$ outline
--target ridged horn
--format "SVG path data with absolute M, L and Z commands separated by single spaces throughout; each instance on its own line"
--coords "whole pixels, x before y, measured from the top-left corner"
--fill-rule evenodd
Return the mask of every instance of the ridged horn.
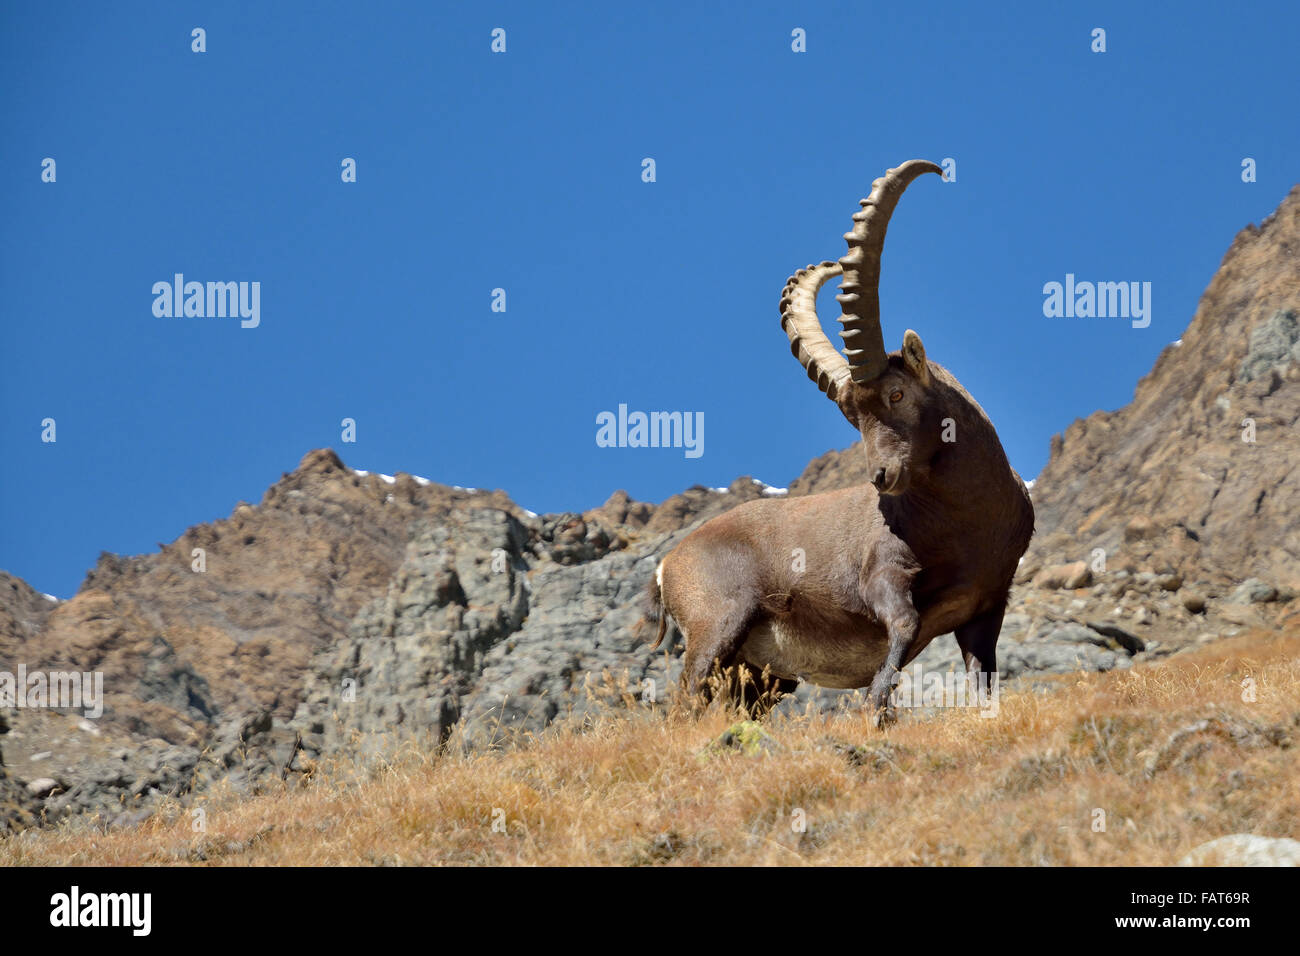
M 861 210 L 853 215 L 854 228 L 843 236 L 849 246 L 849 252 L 839 260 L 842 280 L 837 300 L 842 308 L 841 323 L 849 376 L 855 383 L 864 384 L 877 379 L 887 369 L 887 354 L 884 346 L 878 295 L 882 252 L 889 220 L 899 199 L 909 184 L 922 174 L 930 172 L 942 175 L 942 169 L 934 163 L 923 160 L 912 160 L 888 171 L 873 182 L 871 194 L 860 202 Z
M 841 273 L 840 265 L 834 262 L 826 261 L 818 265 L 811 265 L 795 273 L 787 282 L 782 294 L 780 305 L 782 326 L 790 340 L 792 352 L 819 388 L 835 401 L 842 385 L 849 380 L 850 371 L 847 361 L 835 348 L 825 334 L 816 311 L 816 296 L 822 285 L 830 278 Z

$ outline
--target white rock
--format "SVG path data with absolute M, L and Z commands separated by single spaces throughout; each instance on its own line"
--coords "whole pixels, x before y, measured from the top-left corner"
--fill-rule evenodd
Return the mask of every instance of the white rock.
M 1265 837 L 1252 834 L 1235 834 L 1216 839 L 1195 848 L 1179 862 L 1179 866 L 1240 866 L 1263 867 L 1300 866 L 1300 842 L 1294 839 Z
M 45 777 L 35 779 L 27 783 L 27 789 L 33 795 L 39 797 L 47 796 L 50 792 L 58 786 L 57 781 L 52 778 Z

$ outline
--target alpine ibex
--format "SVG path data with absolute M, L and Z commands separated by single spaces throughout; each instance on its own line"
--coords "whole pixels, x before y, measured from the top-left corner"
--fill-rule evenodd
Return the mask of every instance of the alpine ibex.
M 919 174 L 943 172 L 933 163 L 914 159 L 878 178 L 845 237 L 850 250 L 837 264 L 828 261 L 799 271 L 787 282 L 780 303 L 782 325 L 802 366 L 860 434 L 871 484 L 803 497 L 754 500 L 703 524 L 662 560 L 649 587 L 650 619 L 659 618 L 659 645 L 671 620 L 686 638 L 682 682 L 688 694 L 709 697 L 711 670 L 743 664 L 774 682 L 756 699 L 753 687 L 740 687 L 745 703 L 762 707 L 804 680 L 832 688 L 870 687 L 869 700 L 879 722 L 892 718 L 889 702 L 894 676 L 936 636 L 954 631 L 969 673 L 996 674 L 995 651 L 1012 577 L 1033 532 L 1033 509 L 1026 486 L 1010 465 L 989 417 L 950 372 L 927 358 L 920 336 L 908 329 L 900 351 L 886 354 L 880 323 L 878 289 L 882 248 L 890 216 L 905 189 Z M 840 273 L 844 357 L 826 337 L 816 311 L 816 294 L 825 281 Z

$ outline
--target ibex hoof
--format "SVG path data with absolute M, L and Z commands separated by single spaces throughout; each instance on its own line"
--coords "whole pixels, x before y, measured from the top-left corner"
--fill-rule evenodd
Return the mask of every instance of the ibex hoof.
M 897 722 L 897 716 L 895 708 L 891 703 L 885 702 L 884 704 L 872 707 L 871 722 L 873 729 L 883 730 Z

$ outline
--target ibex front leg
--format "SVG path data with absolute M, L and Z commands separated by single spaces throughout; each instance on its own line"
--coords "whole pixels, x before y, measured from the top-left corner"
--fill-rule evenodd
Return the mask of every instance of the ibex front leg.
M 910 554 L 890 563 L 877 563 L 867 576 L 862 587 L 862 597 L 872 612 L 887 630 L 888 646 L 886 657 L 874 678 L 869 691 L 869 705 L 872 709 L 874 726 L 879 728 L 893 722 L 896 716 L 890 697 L 903 662 L 918 632 L 919 618 L 912 601 L 911 586 L 917 570 L 914 562 L 906 559 Z

